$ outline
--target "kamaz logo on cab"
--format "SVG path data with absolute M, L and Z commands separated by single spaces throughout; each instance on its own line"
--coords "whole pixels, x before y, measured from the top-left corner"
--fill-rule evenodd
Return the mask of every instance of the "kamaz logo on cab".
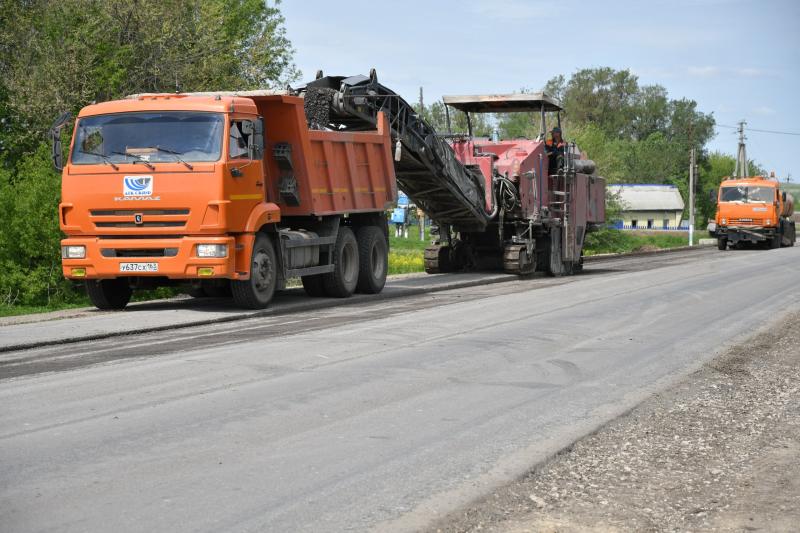
M 153 176 L 124 176 L 123 185 L 123 195 L 127 197 L 135 196 L 134 197 L 152 196 L 153 192 Z

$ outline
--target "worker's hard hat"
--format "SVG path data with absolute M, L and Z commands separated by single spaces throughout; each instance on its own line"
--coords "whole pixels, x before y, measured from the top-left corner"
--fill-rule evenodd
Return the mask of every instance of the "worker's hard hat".
M 562 131 L 560 127 L 556 126 L 557 127 L 552 128 L 551 133 L 561 133 Z

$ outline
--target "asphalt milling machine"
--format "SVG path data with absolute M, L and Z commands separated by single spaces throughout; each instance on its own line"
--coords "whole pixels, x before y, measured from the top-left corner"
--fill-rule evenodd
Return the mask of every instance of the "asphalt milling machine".
M 292 91 L 302 96 L 310 128 L 353 132 L 376 129 L 381 111 L 388 119 L 392 135 L 394 162 L 398 187 L 433 220 L 435 240 L 424 252 L 425 270 L 429 273 L 493 269 L 524 275 L 538 270 L 557 276 L 581 271 L 585 235 L 605 221 L 605 179 L 596 175 L 594 163 L 586 158 L 572 142 L 560 151 L 547 154 L 545 135 L 547 113 L 554 114 L 559 125 L 562 108 L 556 100 L 543 93 L 443 97 L 450 131 L 449 108 L 467 113 L 468 132 L 437 133 L 401 96 L 379 83 L 374 68 L 368 76 L 325 76 L 319 71 L 315 80 Z M 511 140 L 480 138 L 473 135 L 470 116 L 475 113 L 519 113 L 536 115 L 540 122 L 540 132 L 536 139 L 519 138 Z

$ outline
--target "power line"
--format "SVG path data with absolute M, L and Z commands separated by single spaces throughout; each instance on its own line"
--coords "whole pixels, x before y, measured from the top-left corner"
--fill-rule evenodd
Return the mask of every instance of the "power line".
M 750 132 L 754 132 L 774 134 L 788 135 L 795 136 L 800 136 L 800 133 L 794 132 L 787 132 L 771 130 L 767 130 L 750 128 L 746 128 L 746 131 Z M 720 124 L 715 124 L 716 126 L 721 127 L 733 129 L 737 129 L 740 127 L 735 126 Z

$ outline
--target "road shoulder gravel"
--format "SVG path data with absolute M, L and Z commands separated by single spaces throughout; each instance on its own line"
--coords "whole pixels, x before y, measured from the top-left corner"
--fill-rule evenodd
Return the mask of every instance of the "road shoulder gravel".
M 468 531 L 526 532 L 559 531 L 795 531 L 800 518 L 800 312 L 795 312 L 716 357 L 676 386 L 652 397 L 627 414 L 580 441 L 523 477 L 435 524 L 430 530 L 439 532 Z

